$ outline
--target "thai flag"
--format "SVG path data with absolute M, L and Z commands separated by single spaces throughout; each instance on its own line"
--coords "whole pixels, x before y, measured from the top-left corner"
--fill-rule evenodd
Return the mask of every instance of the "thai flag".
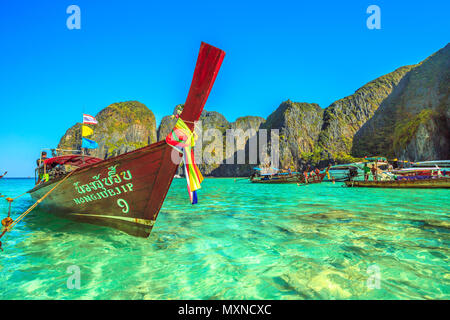
M 83 123 L 86 124 L 98 124 L 97 120 L 92 116 L 87 114 L 83 114 Z

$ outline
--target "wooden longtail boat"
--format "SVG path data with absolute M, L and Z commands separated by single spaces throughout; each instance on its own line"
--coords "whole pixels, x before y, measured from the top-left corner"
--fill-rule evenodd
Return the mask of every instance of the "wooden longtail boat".
M 326 175 L 327 173 L 325 172 L 318 175 L 315 174 L 308 177 L 307 183 L 304 175 L 300 173 L 290 174 L 275 174 L 271 175 L 251 176 L 249 180 L 253 183 L 278 184 L 295 183 L 304 184 L 309 183 L 307 184 L 314 183 L 321 183 Z
M 54 187 L 58 187 L 46 197 L 40 205 L 48 211 L 76 221 L 115 228 L 134 236 L 145 237 L 149 236 L 156 219 L 181 160 L 181 155 L 163 140 L 145 147 L 111 158 L 103 160 L 85 156 L 75 155 L 47 159 L 47 165 L 58 164 L 69 164 L 78 168 L 70 173 L 61 175 L 43 183 L 36 185 L 29 193 L 33 199 L 38 200 Z M 226 52 L 202 42 L 190 89 L 180 117 L 184 120 L 191 131 L 194 129 L 194 122 L 198 120 L 200 116 L 221 65 Z
M 0 176 L 0 179 L 4 177 L 7 173 L 6 171 L 4 174 Z
M 345 184 L 349 187 L 358 187 L 381 188 L 450 188 L 450 177 L 436 178 L 420 179 L 412 180 L 414 179 L 409 180 L 375 181 L 346 181 Z

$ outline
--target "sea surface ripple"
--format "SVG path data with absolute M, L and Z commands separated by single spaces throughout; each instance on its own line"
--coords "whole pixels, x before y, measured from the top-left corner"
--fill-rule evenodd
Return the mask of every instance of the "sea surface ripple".
M 449 243 L 450 239 L 449 202 L 450 190 L 403 190 L 347 188 L 339 184 L 324 183 L 317 185 L 257 185 L 242 179 L 207 178 L 199 192 L 199 205 L 190 205 L 184 179 L 175 179 L 159 215 L 151 236 L 146 239 L 136 238 L 109 228 L 76 223 L 37 209 L 30 214 L 2 239 L 4 251 L 0 253 L 0 299 L 450 299 Z M 30 179 L 5 179 L 0 179 L 0 194 L 14 197 L 31 188 L 34 182 Z M 70 275 L 67 268 L 73 265 L 79 266 L 81 273 L 81 287 L 69 290 L 67 283 Z M 34 203 L 27 194 L 14 202 L 13 219 Z M 7 214 L 8 202 L 0 198 L 1 219 Z M 379 279 L 379 286 L 374 286 L 374 279 Z

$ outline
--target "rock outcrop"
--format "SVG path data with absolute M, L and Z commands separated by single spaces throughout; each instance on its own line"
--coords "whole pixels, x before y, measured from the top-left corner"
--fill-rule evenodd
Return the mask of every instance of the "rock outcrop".
M 259 163 L 257 154 L 253 154 L 253 160 L 250 156 L 250 143 L 254 143 L 253 150 L 257 152 L 258 134 L 259 130 L 265 119 L 261 117 L 251 116 L 243 116 L 245 117 L 240 117 L 230 124 L 223 133 L 222 139 L 224 148 L 223 152 L 224 158 L 223 163 L 208 172 L 212 176 L 242 177 L 251 175 L 255 166 Z M 205 152 L 207 155 L 209 152 Z
M 280 105 L 267 119 L 267 121 L 260 127 L 268 130 L 279 129 L 279 159 L 281 168 L 287 168 L 292 167 L 296 170 L 300 169 L 308 162 L 318 155 L 314 153 L 315 149 L 323 122 L 323 110 L 318 104 L 312 103 L 299 103 L 288 100 L 280 104 Z
M 262 129 L 266 129 L 268 146 L 270 151 L 270 136 L 274 129 L 278 130 L 280 168 L 292 168 L 300 171 L 308 164 L 324 167 L 330 162 L 352 162 L 364 156 L 375 155 L 399 158 L 412 161 L 450 158 L 450 44 L 420 63 L 403 67 L 367 83 L 352 95 L 336 101 L 325 109 L 314 103 L 301 103 L 288 100 L 282 103 L 267 119 L 251 116 L 240 117 L 231 123 L 219 112 L 203 110 L 195 131 L 199 138 L 196 143 L 196 157 L 200 169 L 205 176 L 249 176 L 256 163 L 250 163 L 249 152 L 255 142 L 259 151 Z M 144 105 L 136 101 L 111 104 L 96 115 L 99 125 L 93 126 L 94 134 L 90 137 L 99 143 L 99 149 L 90 150 L 91 155 L 102 158 L 113 156 L 165 139 L 174 127 L 176 119 L 170 116 L 163 117 L 157 131 L 153 113 Z M 77 124 L 69 129 L 61 139 L 58 148 L 79 150 L 81 146 L 81 126 Z M 258 151 L 257 163 L 266 163 L 268 158 L 260 159 Z M 238 163 L 242 158 L 245 154 L 244 164 Z
M 414 161 L 440 159 L 450 159 L 450 102 L 449 98 L 450 88 L 450 44 L 449 44 L 425 60 L 406 75 L 388 98 L 382 104 L 371 119 L 364 124 L 354 137 L 352 153 L 357 156 L 368 154 L 379 154 Z
M 316 153 L 321 154 L 321 158 L 332 158 L 340 162 L 346 162 L 350 153 L 351 153 L 354 135 L 374 114 L 384 100 L 391 94 L 393 90 L 405 76 L 415 66 L 404 66 L 390 73 L 371 81 L 359 89 L 352 95 L 336 101 L 324 110 L 323 125 L 322 129 L 320 133 Z
M 93 135 L 86 137 L 97 142 L 99 146 L 97 149 L 88 149 L 89 155 L 103 159 L 114 156 L 143 147 L 156 141 L 156 123 L 154 113 L 141 103 L 136 101 L 126 101 L 128 102 L 113 103 L 99 112 L 96 116 L 98 123 L 97 125 L 89 125 L 94 131 Z M 78 123 L 70 128 L 61 139 L 58 148 L 62 149 L 81 150 L 81 124 Z
M 252 165 L 248 165 L 248 156 L 246 161 L 247 165 L 243 165 L 237 164 L 236 156 L 238 151 L 248 149 L 247 142 L 252 135 L 250 132 L 256 133 L 261 123 L 264 122 L 264 118 L 251 116 L 241 117 L 231 123 L 219 112 L 203 110 L 200 118 L 196 125 L 196 133 L 198 137 L 195 149 L 196 161 L 200 170 L 204 175 L 219 176 L 233 176 L 250 175 Z M 158 129 L 158 141 L 164 140 L 167 135 L 171 132 L 177 120 L 169 115 L 162 118 L 161 123 Z M 241 139 L 236 139 L 232 153 L 227 155 L 226 142 L 227 130 L 240 130 L 248 134 Z M 234 164 L 226 164 L 226 159 L 234 157 Z M 246 156 L 249 153 L 245 152 Z

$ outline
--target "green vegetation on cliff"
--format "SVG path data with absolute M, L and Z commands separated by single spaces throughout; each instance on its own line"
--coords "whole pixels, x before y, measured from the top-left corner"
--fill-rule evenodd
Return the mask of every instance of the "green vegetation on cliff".
M 447 159 L 450 155 L 450 103 L 449 99 L 450 85 L 450 44 L 426 59 L 411 71 L 401 82 L 373 115 L 355 135 L 352 152 L 356 156 L 367 154 L 383 154 L 389 157 L 395 157 L 414 161 L 440 159 Z
M 367 83 L 367 84 L 360 88 L 352 95 L 348 96 L 333 103 L 324 111 L 323 126 L 319 136 L 318 146 L 325 151 L 335 159 L 352 159 L 351 152 L 355 133 L 370 119 L 381 104 L 409 71 L 415 67 L 414 65 L 399 68 L 392 72 Z
M 279 143 L 280 151 L 280 167 L 284 169 L 293 166 L 297 171 L 303 163 L 307 162 L 314 161 L 319 157 L 315 149 L 320 131 L 322 126 L 323 109 L 318 104 L 312 103 L 304 103 L 294 102 L 288 100 L 280 104 L 280 105 L 267 119 L 265 123 L 260 126 L 264 129 L 278 129 L 280 139 Z M 268 131 L 268 136 L 271 134 Z
M 88 125 L 94 130 L 94 134 L 88 138 L 96 141 L 99 145 L 98 149 L 89 150 L 90 155 L 101 158 L 105 158 L 134 150 L 145 146 L 156 141 L 156 123 L 154 114 L 143 104 L 137 101 L 127 101 L 112 104 L 100 111 L 96 116 L 98 123 L 97 125 Z M 81 124 L 78 123 L 69 129 L 61 139 L 58 148 L 65 149 L 81 150 Z
M 409 144 L 416 134 L 418 129 L 420 125 L 426 125 L 432 118 L 434 113 L 433 110 L 428 109 L 424 109 L 418 114 L 408 119 L 400 120 L 398 124 L 395 125 L 393 137 L 393 146 L 394 150 L 404 148 Z

